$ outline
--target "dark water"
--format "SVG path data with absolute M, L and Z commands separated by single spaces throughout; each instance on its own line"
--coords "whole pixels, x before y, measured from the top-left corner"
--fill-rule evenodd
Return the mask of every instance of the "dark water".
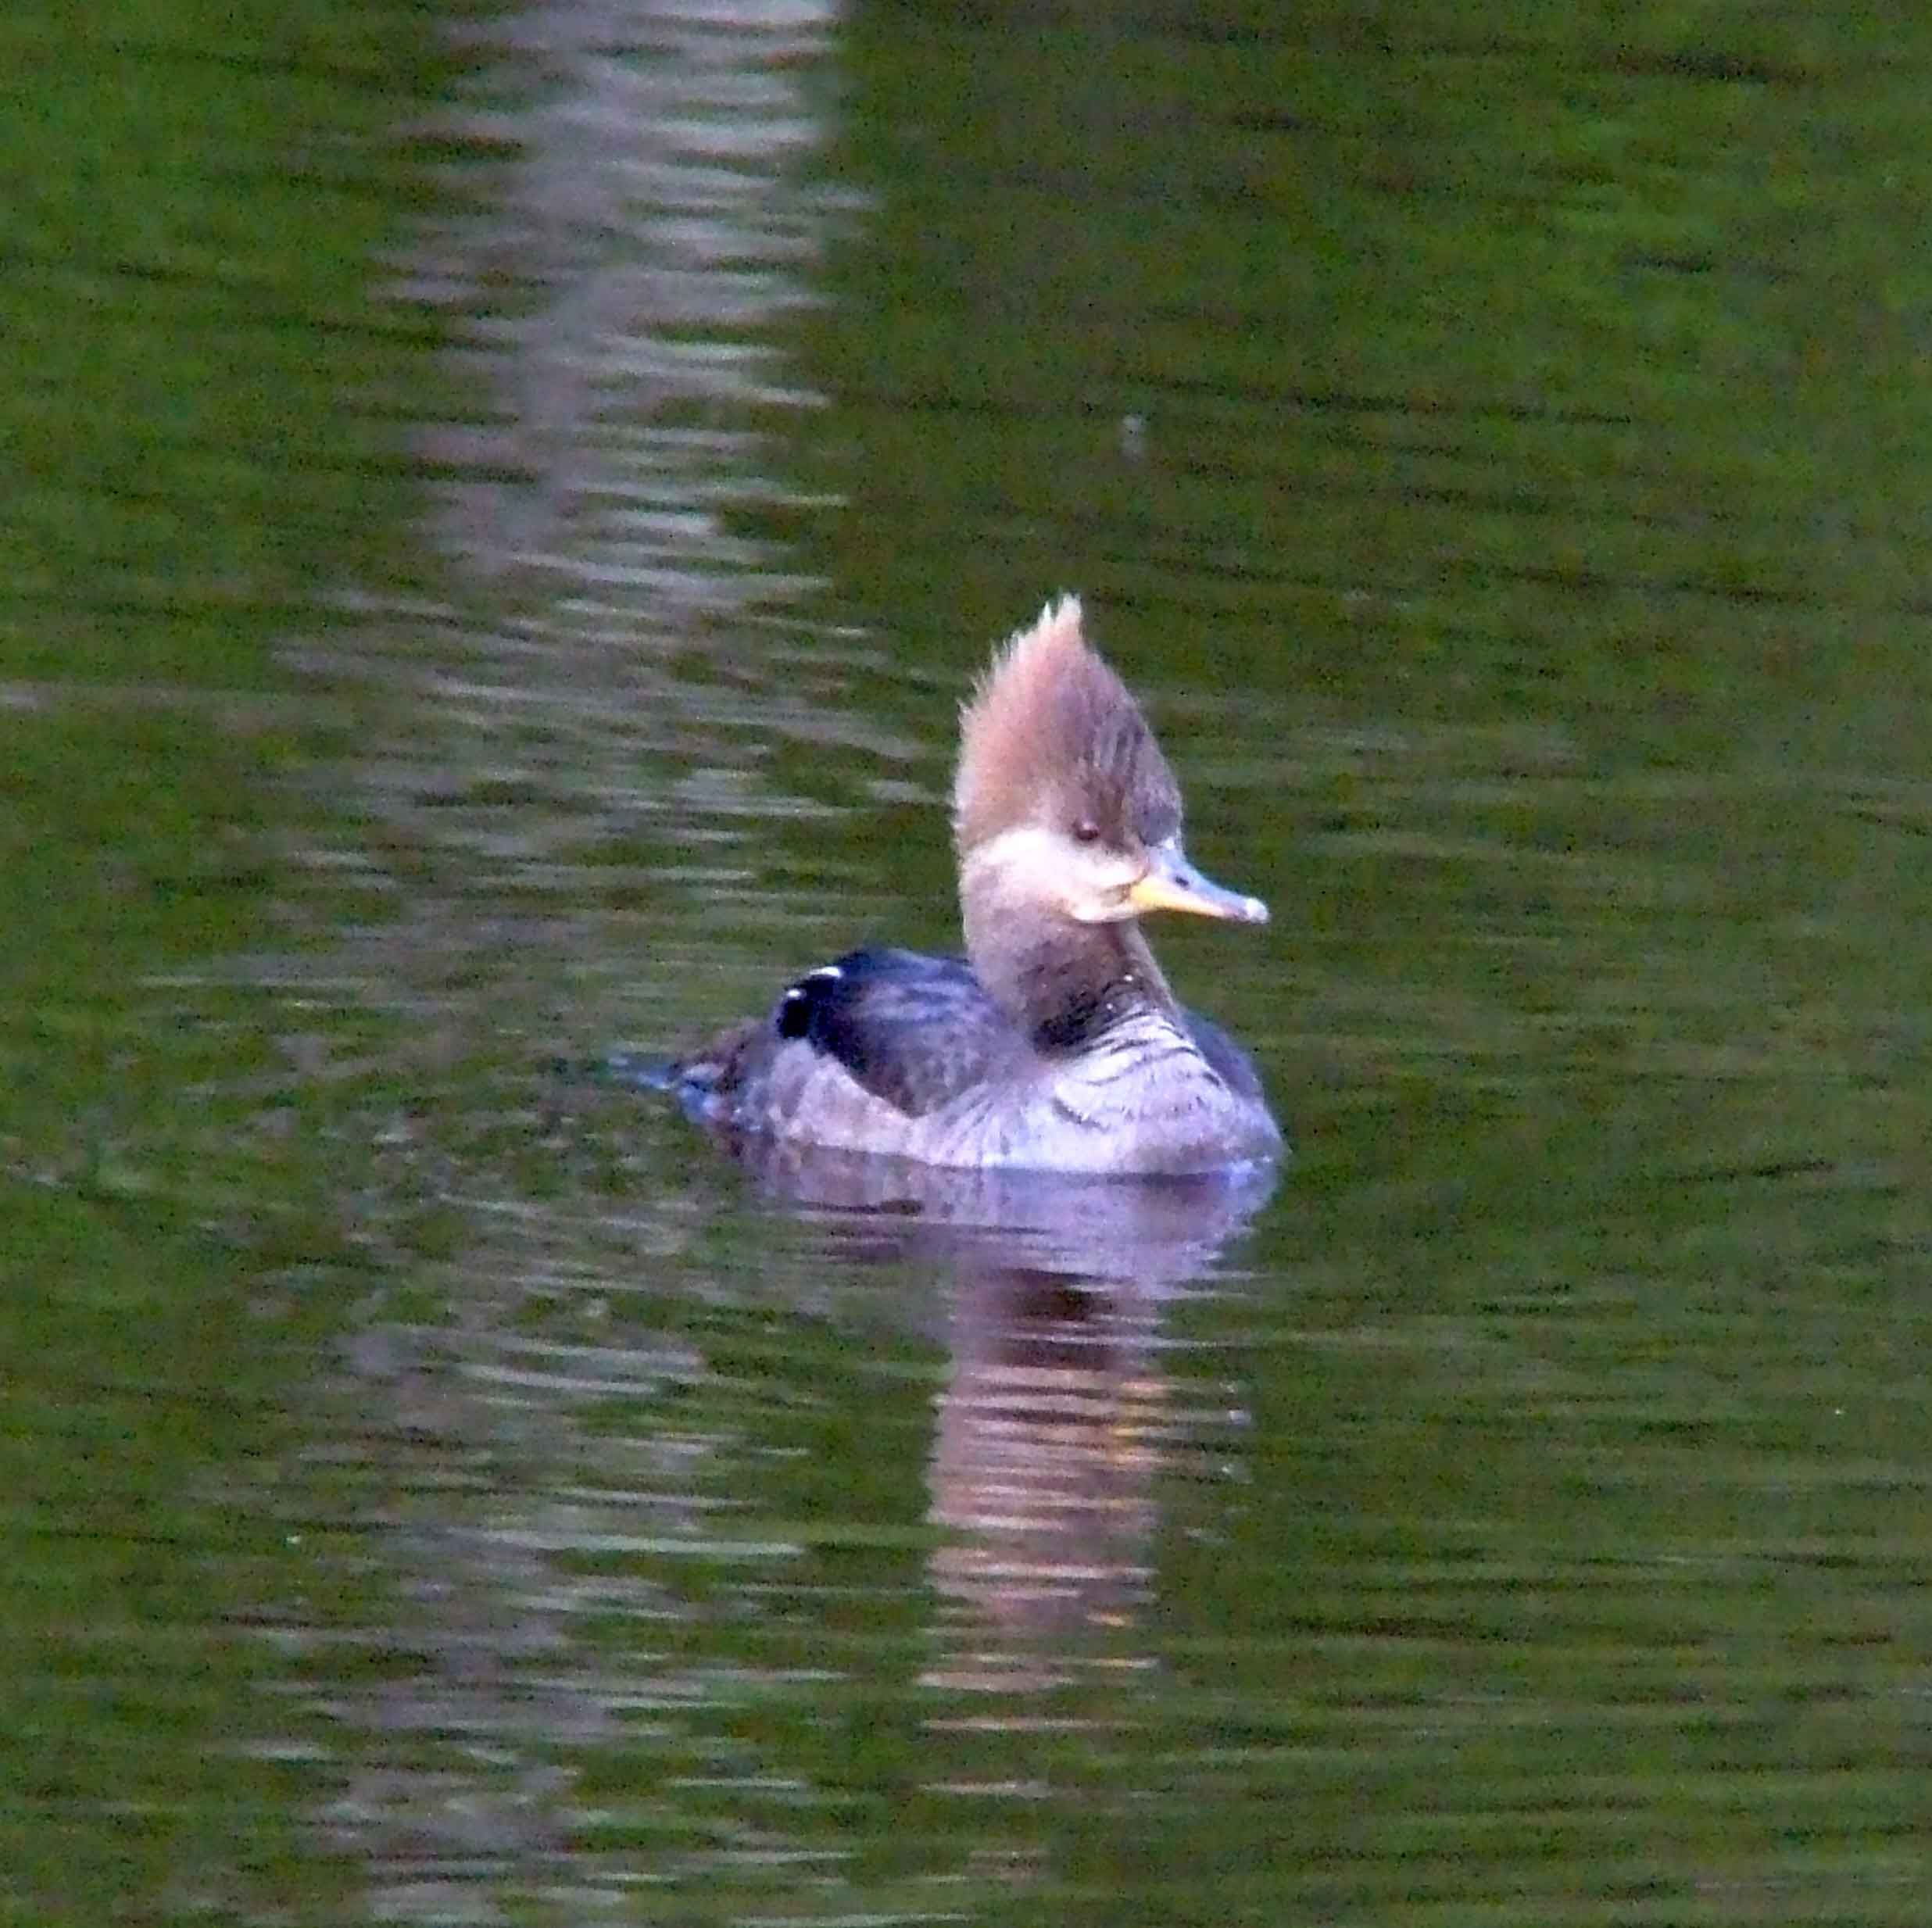
M 1791 7 L 961 9 L 546 5 L 458 24 L 317 5 L 267 20 L 147 22 L 115 66 L 31 26 L 6 29 L 45 77 L 4 309 L 28 369 L 0 416 L 27 480 L 0 517 L 5 1275 L 5 1919 L 794 1923 L 1902 1923 L 1932 1916 L 1932 1411 L 1927 926 L 1932 668 L 1924 581 L 1932 33 Z M 944 801 L 957 705 L 989 642 L 1072 587 L 1182 772 L 1196 854 L 1275 910 L 1267 932 L 1156 932 L 1176 985 L 1253 1048 L 1298 1148 L 1272 1188 L 895 1183 L 860 1168 L 735 1170 L 664 1109 L 567 1071 L 617 1039 L 668 1046 L 763 1004 L 786 974 L 862 938 L 953 943 Z

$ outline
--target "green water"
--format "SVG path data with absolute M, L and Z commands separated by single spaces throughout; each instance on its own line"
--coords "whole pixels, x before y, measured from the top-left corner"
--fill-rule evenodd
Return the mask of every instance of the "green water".
M 391 134 L 431 86 L 422 25 L 395 8 L 127 5 L 9 10 L 0 51 L 17 96 L 6 120 L 0 325 L 10 371 L 0 409 L 9 477 L 0 542 L 0 1354 L 5 1384 L 0 1625 L 7 1656 L 0 1697 L 0 1918 L 24 1922 L 317 1919 L 352 1889 L 312 1830 L 316 1778 L 276 1714 L 299 1690 L 273 1633 L 316 1584 L 280 1488 L 301 1451 L 288 1404 L 334 1321 L 260 1303 L 265 1272 L 342 1247 L 341 1176 L 286 1126 L 305 1111 L 272 1002 L 245 982 L 248 954 L 289 938 L 276 851 L 295 813 L 281 779 L 327 740 L 320 718 L 296 703 L 271 646 L 292 621 L 324 621 L 319 596 L 388 553 L 409 494 L 381 431 L 351 398 L 395 385 L 428 347 L 371 302 L 369 259 L 408 199 Z
M 1070 11 L 860 8 L 840 23 L 580 18 L 434 48 L 409 9 L 316 3 L 265 13 L 121 7 L 111 33 L 28 11 L 0 29 L 7 70 L 31 74 L 0 232 L 11 482 L 0 516 L 0 1355 L 6 1380 L 0 1919 L 1918 1924 L 1928 1913 L 1927 1062 L 1925 512 L 1931 35 L 1911 23 L 1744 5 Z M 990 639 L 1076 587 L 1181 771 L 1203 864 L 1273 903 L 1268 932 L 1157 931 L 1175 982 L 1254 1049 L 1298 1147 L 1275 1193 L 1174 1221 L 1029 1200 L 1018 1247 L 769 1199 L 660 1110 L 556 1071 L 621 1036 L 664 1046 L 760 1005 L 789 973 L 863 938 L 953 942 L 943 807 L 955 705 Z

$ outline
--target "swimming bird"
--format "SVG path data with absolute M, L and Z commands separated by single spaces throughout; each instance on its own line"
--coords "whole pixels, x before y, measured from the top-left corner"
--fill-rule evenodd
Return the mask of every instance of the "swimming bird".
M 1263 903 L 1209 882 L 1185 855 L 1180 789 L 1136 701 L 1084 635 L 1079 600 L 1065 596 L 1000 647 L 964 709 L 952 812 L 966 955 L 962 961 L 893 948 L 857 949 L 793 980 L 765 1016 L 733 1027 L 664 1074 L 689 1114 L 731 1139 L 765 1139 L 897 1157 L 937 1166 L 1125 1175 L 1200 1173 L 1273 1158 L 1283 1143 L 1250 1058 L 1219 1027 L 1178 1003 L 1140 930 L 1144 913 L 1170 910 L 1253 925 L 1268 921 Z

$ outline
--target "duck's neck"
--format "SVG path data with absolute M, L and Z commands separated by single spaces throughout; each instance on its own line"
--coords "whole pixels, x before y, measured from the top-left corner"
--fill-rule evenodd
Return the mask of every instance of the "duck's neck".
M 1136 1013 L 1151 1011 L 1179 1019 L 1172 993 L 1135 921 L 1089 925 L 1040 917 L 1036 910 L 969 900 L 963 909 L 968 958 L 984 987 L 1040 1051 L 1050 1053 L 1079 1051 Z

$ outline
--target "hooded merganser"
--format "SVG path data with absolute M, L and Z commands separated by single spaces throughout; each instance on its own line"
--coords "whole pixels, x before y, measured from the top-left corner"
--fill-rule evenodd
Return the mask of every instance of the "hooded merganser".
M 1132 694 L 1083 638 L 1080 603 L 1068 596 L 1001 647 L 964 709 L 953 811 L 967 960 L 935 958 L 897 949 L 860 949 L 804 975 L 784 991 L 767 1017 L 737 1025 L 668 1070 L 665 1080 L 694 1118 L 732 1138 L 760 1137 L 909 1158 L 931 1164 L 1130 1175 L 1198 1173 L 1272 1157 L 1283 1142 L 1249 1058 L 1220 1028 L 1178 1003 L 1140 931 L 1139 914 L 1165 908 L 1253 925 L 1267 921 L 1263 903 L 1214 885 L 1190 864 L 1181 845 L 1182 800 L 1175 780 Z

